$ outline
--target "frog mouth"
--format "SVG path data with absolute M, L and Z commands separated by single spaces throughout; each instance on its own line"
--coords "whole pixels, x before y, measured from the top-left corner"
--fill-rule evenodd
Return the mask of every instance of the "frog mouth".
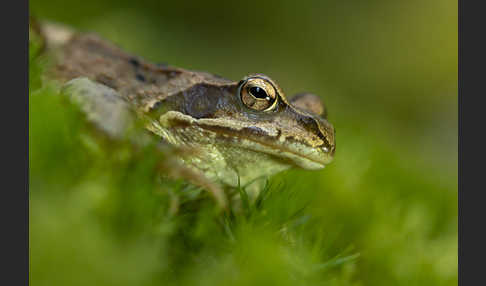
M 258 127 L 248 126 L 234 126 L 228 123 L 222 124 L 216 119 L 196 119 L 190 116 L 174 111 L 169 111 L 160 118 L 159 122 L 163 128 L 199 128 L 210 132 L 216 136 L 221 140 L 238 147 L 267 154 L 280 161 L 284 161 L 288 164 L 297 166 L 306 169 L 321 169 L 332 160 L 332 155 L 334 150 L 323 150 L 327 147 L 312 147 L 291 138 L 287 138 L 283 141 L 279 140 L 279 133 L 273 136 Z
M 285 161 L 293 165 L 306 169 L 322 169 L 331 161 L 330 158 L 316 149 L 305 145 L 297 141 L 288 138 L 286 143 L 276 144 L 262 138 L 253 128 L 236 130 L 230 128 L 224 127 L 207 125 L 198 123 L 198 126 L 203 129 L 214 132 L 224 139 L 227 138 L 238 138 L 237 144 L 241 148 L 243 148 L 258 152 L 262 152 L 277 158 L 281 161 Z M 272 138 L 278 141 L 278 139 Z

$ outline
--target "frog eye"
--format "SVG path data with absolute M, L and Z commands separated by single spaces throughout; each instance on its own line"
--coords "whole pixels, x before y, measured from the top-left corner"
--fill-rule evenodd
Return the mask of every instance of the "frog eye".
M 277 101 L 277 93 L 274 87 L 270 82 L 265 79 L 258 77 L 253 77 L 247 79 L 241 83 L 239 89 L 242 102 L 248 107 L 255 110 L 260 111 L 268 111 L 274 109 L 276 105 Z

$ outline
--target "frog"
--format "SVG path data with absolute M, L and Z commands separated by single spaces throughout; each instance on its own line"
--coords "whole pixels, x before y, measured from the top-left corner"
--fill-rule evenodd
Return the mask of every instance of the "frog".
M 232 187 L 250 184 L 260 178 L 268 177 L 293 167 L 314 170 L 322 169 L 333 160 L 336 148 L 334 127 L 327 119 L 327 110 L 320 97 L 312 93 L 300 93 L 288 98 L 276 81 L 263 73 L 251 73 L 235 81 L 204 71 L 189 70 L 162 63 L 152 63 L 139 56 L 131 54 L 97 34 L 80 32 L 56 24 L 44 24 L 42 31 L 46 48 L 55 60 L 50 72 L 51 76 L 62 82 L 78 102 L 84 102 L 85 109 L 92 121 L 112 136 L 119 136 L 131 121 L 131 117 L 143 119 L 145 131 L 165 144 L 195 151 L 180 159 L 184 165 L 204 175 L 210 181 Z

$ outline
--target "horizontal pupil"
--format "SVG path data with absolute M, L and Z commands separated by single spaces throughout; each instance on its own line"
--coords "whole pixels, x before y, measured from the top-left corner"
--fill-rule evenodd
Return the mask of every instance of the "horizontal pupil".
M 249 92 L 252 95 L 257 98 L 264 99 L 266 99 L 268 97 L 266 93 L 262 88 L 258 87 L 250 87 Z

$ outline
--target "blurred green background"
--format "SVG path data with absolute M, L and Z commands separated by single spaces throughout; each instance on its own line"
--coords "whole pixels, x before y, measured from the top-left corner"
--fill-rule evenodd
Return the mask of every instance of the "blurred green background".
M 81 115 L 58 100 L 53 89 L 40 83 L 41 64 L 30 59 L 30 141 L 30 281 L 32 285 L 273 285 L 457 285 L 457 1 L 444 0 L 380 1 L 155 1 L 94 1 L 31 0 L 30 13 L 39 19 L 56 21 L 103 35 L 128 51 L 155 62 L 164 62 L 188 69 L 208 71 L 235 80 L 254 72 L 265 73 L 277 81 L 288 96 L 305 90 L 322 96 L 329 112 L 329 119 L 336 128 L 337 148 L 334 162 L 321 171 L 290 170 L 271 178 L 269 195 L 262 206 L 253 206 L 243 215 L 228 218 L 215 213 L 210 199 L 196 209 L 181 209 L 177 215 L 170 214 L 170 196 L 190 201 L 193 194 L 180 182 L 157 184 L 154 159 L 150 150 L 134 151 L 123 143 L 113 146 L 88 134 Z

